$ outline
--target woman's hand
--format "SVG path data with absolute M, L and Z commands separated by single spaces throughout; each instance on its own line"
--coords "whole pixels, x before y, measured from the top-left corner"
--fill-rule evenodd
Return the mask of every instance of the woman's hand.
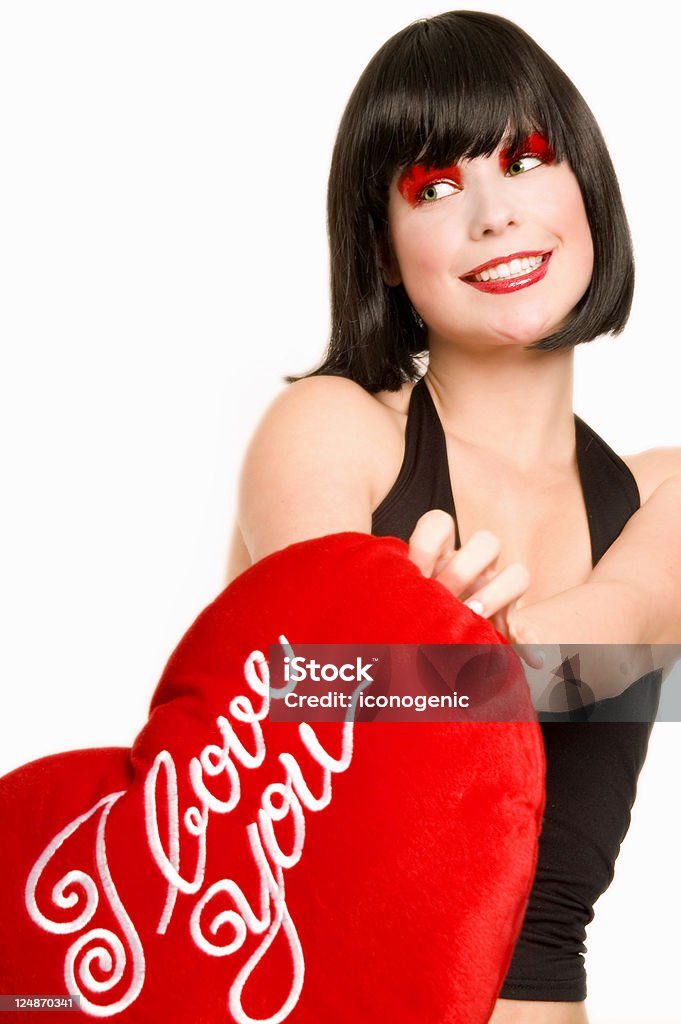
M 508 617 L 509 637 L 527 664 L 538 672 L 527 674 L 535 708 L 540 711 L 566 711 L 600 700 L 616 697 L 648 673 L 660 669 L 666 672 L 681 658 L 681 644 L 652 644 L 645 642 L 645 619 L 640 617 L 639 598 L 629 585 L 613 581 L 596 580 L 593 574 L 587 582 L 534 604 L 510 611 Z M 530 649 L 543 656 L 542 663 L 533 664 L 524 654 Z
M 455 531 L 453 518 L 442 510 L 430 510 L 419 519 L 409 541 L 409 557 L 421 570 L 423 574 L 440 582 L 453 594 L 478 614 L 489 619 L 499 631 L 508 636 L 507 616 L 512 605 L 528 589 L 529 577 L 527 569 L 521 563 L 513 563 L 498 573 L 496 565 L 500 550 L 500 542 L 494 534 L 486 530 L 477 531 L 458 551 L 454 549 Z

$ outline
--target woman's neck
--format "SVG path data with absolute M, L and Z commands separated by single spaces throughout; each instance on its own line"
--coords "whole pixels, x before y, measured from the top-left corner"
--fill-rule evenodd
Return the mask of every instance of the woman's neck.
M 445 432 L 468 444 L 492 452 L 520 470 L 529 471 L 538 466 L 561 465 L 574 458 L 575 446 L 573 403 L 573 349 L 562 349 L 555 352 L 528 351 L 515 348 L 476 351 L 436 345 L 432 347 L 426 377 Z

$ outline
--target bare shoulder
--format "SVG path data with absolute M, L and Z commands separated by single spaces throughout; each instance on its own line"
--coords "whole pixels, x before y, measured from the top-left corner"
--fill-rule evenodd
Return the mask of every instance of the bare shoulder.
M 380 404 L 375 397 L 354 381 L 340 376 L 320 375 L 301 379 L 287 386 L 275 399 L 267 411 L 265 419 L 271 415 L 284 415 L 307 419 L 309 416 L 325 418 L 341 415 L 347 416 L 350 411 L 361 418 L 365 426 L 373 420 L 377 423 L 380 412 Z
M 289 386 L 277 396 L 265 413 L 247 450 L 240 481 L 238 521 L 245 545 L 254 560 L 295 541 L 346 530 L 369 532 L 377 488 L 376 469 L 384 452 L 399 445 L 393 413 L 379 400 L 352 381 L 341 377 L 320 376 L 303 379 Z
M 337 459 L 356 458 L 360 466 L 371 461 L 372 455 L 394 434 L 394 427 L 386 405 L 380 396 L 374 396 L 352 380 L 336 376 L 317 376 L 299 380 L 285 388 L 274 400 L 265 413 L 254 436 L 253 445 L 262 447 L 271 455 L 275 454 L 271 446 L 275 445 L 277 455 L 300 448 L 310 455 L 315 452 L 332 450 Z
M 646 502 L 655 491 L 668 480 L 674 477 L 681 477 L 681 447 L 669 446 L 651 449 L 637 454 L 623 457 L 625 462 L 633 474 L 639 489 L 642 504 Z

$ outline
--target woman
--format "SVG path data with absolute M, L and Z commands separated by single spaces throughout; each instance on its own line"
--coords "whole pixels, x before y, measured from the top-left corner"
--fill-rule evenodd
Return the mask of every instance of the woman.
M 272 551 L 306 538 L 349 529 L 408 538 L 413 561 L 517 639 L 545 643 L 674 643 L 681 629 L 681 556 L 674 535 L 681 492 L 681 451 L 664 449 L 621 461 L 572 411 L 573 346 L 624 329 L 634 288 L 631 247 L 617 182 L 600 132 L 582 98 L 560 69 L 519 28 L 496 16 L 459 11 L 416 23 L 390 39 L 370 62 L 347 105 L 335 148 L 328 191 L 334 327 L 327 356 L 315 374 L 294 384 L 270 409 L 251 444 L 244 468 L 231 575 Z M 583 936 L 596 898 L 609 885 L 650 733 L 646 721 L 581 726 L 557 721 L 543 725 L 548 760 L 547 807 L 537 878 L 516 953 L 492 1021 L 584 1024 Z M 651 675 L 631 688 L 636 704 L 654 718 L 660 679 Z M 417 355 L 428 351 L 428 368 L 421 381 Z

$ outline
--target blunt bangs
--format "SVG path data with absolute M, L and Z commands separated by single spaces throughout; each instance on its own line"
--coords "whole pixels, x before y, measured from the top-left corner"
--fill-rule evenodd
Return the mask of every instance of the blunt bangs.
M 462 10 L 415 22 L 388 40 L 370 61 L 353 91 L 341 121 L 332 157 L 328 195 L 328 226 L 331 260 L 332 327 L 326 358 L 312 374 L 336 374 L 350 377 L 370 391 L 395 390 L 423 373 L 417 358 L 427 352 L 427 330 L 415 315 L 403 286 L 386 285 L 383 271 L 389 251 L 387 212 L 389 188 L 394 176 L 410 165 L 446 166 L 459 160 L 490 155 L 502 144 L 513 149 L 533 130 L 544 134 L 558 161 L 567 161 L 579 183 L 595 249 L 593 279 L 566 327 L 529 347 L 547 351 L 589 341 L 604 333 L 618 334 L 626 324 L 632 300 L 634 274 L 631 241 L 617 180 L 603 137 L 584 99 L 563 71 L 525 32 L 504 17 Z
M 552 95 L 550 76 L 537 60 L 537 50 L 550 65 L 550 61 L 522 31 L 499 18 L 489 24 L 490 16 L 460 13 L 416 23 L 388 41 L 367 68 L 364 90 L 360 79 L 357 99 L 366 105 L 365 137 L 366 155 L 375 181 L 376 174 L 387 187 L 396 172 L 416 162 L 441 167 L 460 160 L 490 155 L 502 143 L 514 148 L 532 131 L 542 131 L 559 161 L 566 158 L 565 123 Z M 368 74 L 375 60 L 379 66 L 375 76 Z

